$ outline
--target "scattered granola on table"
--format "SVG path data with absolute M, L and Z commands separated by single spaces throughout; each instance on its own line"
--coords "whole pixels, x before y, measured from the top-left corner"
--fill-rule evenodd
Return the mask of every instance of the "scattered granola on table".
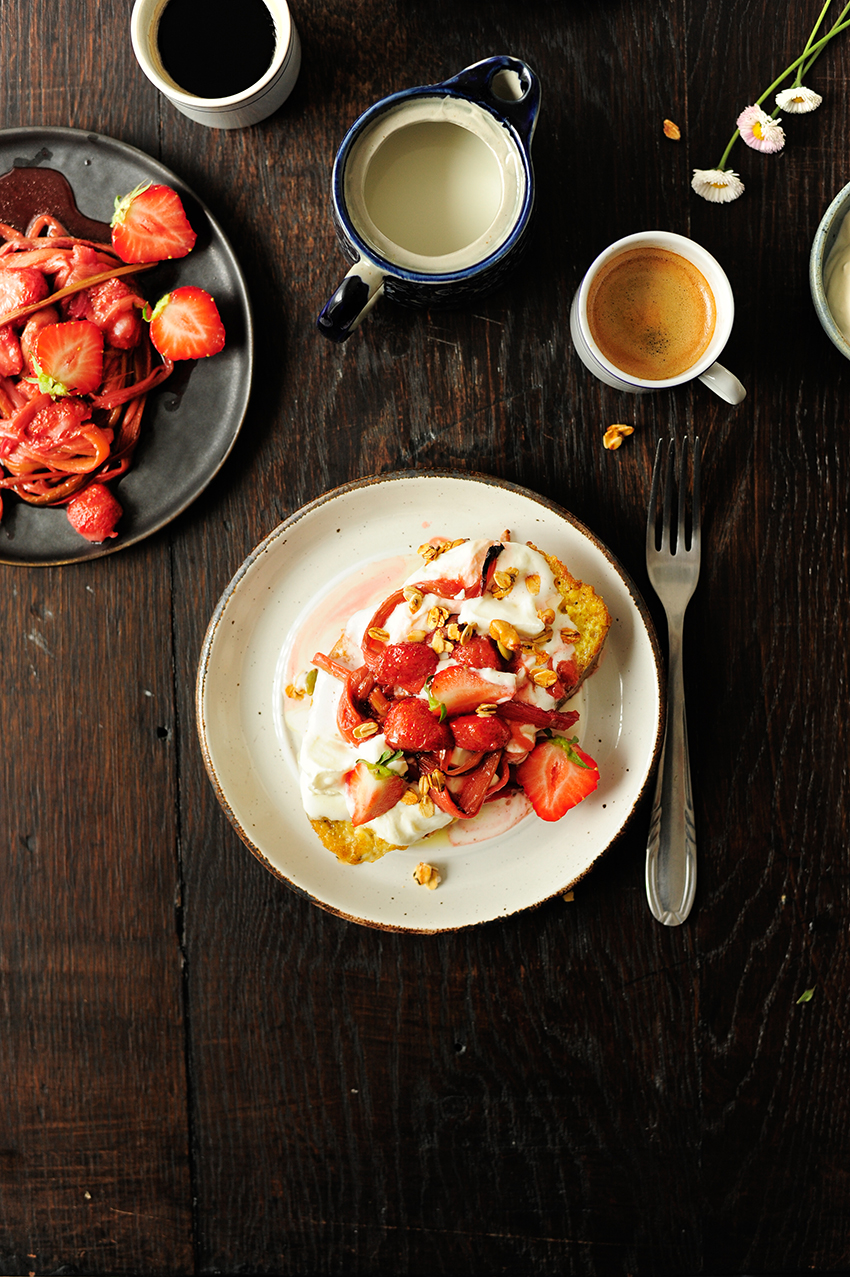
M 634 428 L 624 424 L 613 424 L 606 429 L 603 438 L 603 444 L 606 449 L 614 450 L 620 447 L 625 438 L 634 433 Z

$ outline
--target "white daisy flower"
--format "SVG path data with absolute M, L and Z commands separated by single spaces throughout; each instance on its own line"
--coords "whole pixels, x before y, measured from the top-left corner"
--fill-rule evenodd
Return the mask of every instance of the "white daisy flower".
M 751 105 L 741 112 L 736 122 L 742 139 L 751 148 L 767 154 L 774 153 L 782 149 L 785 143 L 785 134 L 778 122 L 770 117 L 758 105 Z
M 734 171 L 717 169 L 703 170 L 695 169 L 691 185 L 694 191 L 703 198 L 711 202 L 725 203 L 737 199 L 743 192 L 745 188 L 743 183 Z
M 801 85 L 779 91 L 776 95 L 776 103 L 779 108 L 790 113 L 807 113 L 816 109 L 822 102 L 822 96 Z

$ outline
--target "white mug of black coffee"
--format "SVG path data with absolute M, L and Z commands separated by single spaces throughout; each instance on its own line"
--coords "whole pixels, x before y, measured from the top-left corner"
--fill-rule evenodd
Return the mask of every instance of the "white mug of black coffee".
M 589 370 L 605 384 L 633 394 L 676 386 L 697 377 L 728 403 L 739 404 L 747 393 L 739 380 L 716 360 L 729 339 L 734 317 L 734 299 L 728 279 L 716 260 L 696 242 L 671 232 L 643 232 L 620 239 L 595 258 L 572 302 L 570 320 L 571 333 L 578 355 Z
M 248 127 L 272 115 L 291 93 L 300 71 L 301 50 L 299 37 L 285 0 L 240 0 L 237 22 L 230 0 L 136 0 L 131 19 L 131 37 L 135 56 L 148 80 L 185 116 L 208 127 L 227 129 Z

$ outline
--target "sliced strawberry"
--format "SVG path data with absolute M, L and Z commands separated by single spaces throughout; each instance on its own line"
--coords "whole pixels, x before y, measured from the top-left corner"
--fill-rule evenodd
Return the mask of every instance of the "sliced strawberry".
M 571 808 L 580 802 L 598 786 L 599 774 L 596 763 L 574 743 L 562 736 L 553 736 L 539 741 L 529 755 L 516 769 L 516 777 L 538 816 L 547 821 L 557 821 Z
M 343 783 L 351 815 L 352 825 L 358 826 L 383 814 L 396 805 L 406 788 L 406 780 L 381 762 L 373 764 L 359 758 L 353 768 L 344 775 Z
M 457 745 L 466 750 L 483 752 L 498 751 L 504 748 L 511 736 L 510 727 L 494 715 L 481 716 L 476 714 L 458 716 L 450 721 L 450 727 Z
M 77 496 L 73 498 L 66 508 L 68 519 L 75 530 L 92 543 L 98 543 L 117 536 L 115 526 L 123 512 L 120 504 L 107 487 L 101 484 L 93 483 Z
M 214 355 L 224 347 L 225 331 L 214 300 L 205 290 L 191 284 L 176 289 L 162 297 L 156 305 L 151 315 L 150 332 L 151 339 L 158 352 L 164 357 L 173 360 L 196 359 Z
M 125 196 L 115 200 L 115 211 L 111 222 L 113 247 L 123 261 L 129 263 L 159 261 L 186 256 L 193 248 L 197 238 L 187 218 L 180 198 L 175 191 L 165 185 L 155 184 L 142 184 Z
M 439 716 L 432 711 L 426 701 L 414 696 L 395 701 L 384 718 L 383 727 L 386 742 L 395 749 L 419 752 L 424 751 L 450 749 L 454 743 L 448 724 L 440 721 Z
M 458 665 L 449 665 L 438 671 L 431 683 L 430 690 L 434 700 L 443 704 L 449 717 L 470 713 L 482 704 L 494 704 L 509 700 L 513 690 L 503 685 L 489 682 L 474 669 Z
M 438 659 L 437 653 L 428 644 L 420 643 L 385 644 L 378 654 L 370 663 L 376 682 L 384 687 L 400 687 L 414 695 L 421 691 L 426 681 L 436 670 Z
M 33 342 L 33 364 L 38 376 L 39 390 L 54 396 L 94 391 L 103 381 L 103 336 L 99 329 L 87 320 L 80 320 L 48 325 L 40 329 Z
M 456 645 L 452 653 L 453 659 L 466 666 L 479 669 L 491 668 L 496 669 L 503 669 L 503 663 L 495 643 L 490 638 L 483 635 L 475 635 L 467 643 Z

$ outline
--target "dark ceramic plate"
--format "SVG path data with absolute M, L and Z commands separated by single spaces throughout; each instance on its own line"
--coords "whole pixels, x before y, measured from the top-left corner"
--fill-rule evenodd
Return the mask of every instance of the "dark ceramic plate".
M 9 495 L 0 524 L 0 562 L 35 566 L 79 562 L 122 550 L 166 526 L 199 495 L 222 466 L 232 448 L 245 415 L 250 392 L 253 358 L 252 318 L 246 283 L 231 247 L 208 209 L 172 172 L 137 149 L 110 138 L 67 128 L 21 128 L 0 130 L 0 174 L 15 168 L 48 168 L 61 172 L 71 185 L 77 207 L 87 218 L 109 223 L 116 199 L 144 181 L 161 182 L 178 190 L 198 239 L 192 254 L 175 262 L 162 263 L 140 277 L 140 287 L 152 302 L 175 286 L 195 283 L 214 295 L 228 336 L 224 351 L 211 359 L 177 365 L 174 375 L 148 397 L 142 434 L 131 469 L 113 489 L 124 510 L 116 538 L 100 545 L 88 543 L 71 528 L 63 508 L 34 508 Z

